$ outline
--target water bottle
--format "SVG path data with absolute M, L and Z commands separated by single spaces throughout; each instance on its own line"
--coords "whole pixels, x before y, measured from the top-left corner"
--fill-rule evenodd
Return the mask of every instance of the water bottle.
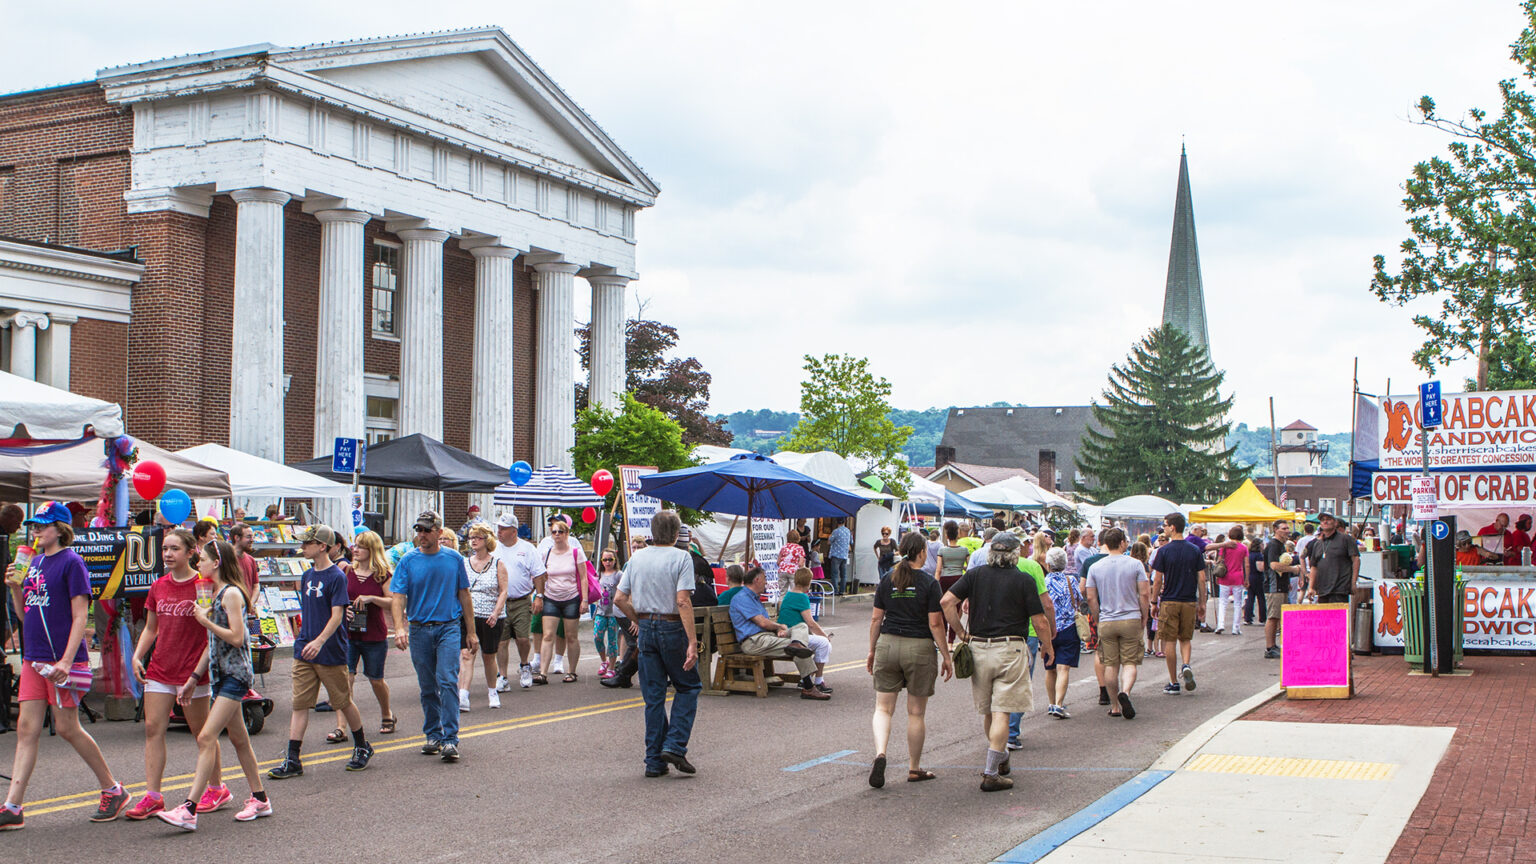
M 55 668 L 53 664 L 37 661 L 33 661 L 31 665 L 35 672 L 45 679 L 49 678 L 54 674 Z

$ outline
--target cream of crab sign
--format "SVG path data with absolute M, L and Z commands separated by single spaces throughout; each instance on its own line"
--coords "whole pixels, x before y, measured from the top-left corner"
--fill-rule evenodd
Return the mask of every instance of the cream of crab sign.
M 1433 468 L 1515 468 L 1536 466 L 1536 390 L 1444 394 L 1442 398 L 1443 421 L 1441 426 L 1427 430 Z M 1377 420 L 1378 468 L 1383 471 L 1421 469 L 1422 430 L 1419 424 L 1419 397 L 1415 395 L 1386 396 L 1376 402 Z
M 1440 505 L 1458 505 L 1468 507 L 1522 507 L 1531 508 L 1536 500 L 1536 471 L 1432 471 L 1429 476 L 1435 490 L 1434 500 Z M 1423 475 L 1398 472 L 1373 472 L 1371 479 L 1371 500 L 1378 505 L 1401 504 L 1413 504 L 1413 486 L 1416 479 L 1422 482 Z

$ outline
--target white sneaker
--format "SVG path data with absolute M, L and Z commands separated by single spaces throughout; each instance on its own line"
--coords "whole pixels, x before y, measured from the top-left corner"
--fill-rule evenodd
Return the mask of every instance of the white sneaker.
M 539 653 L 534 653 L 530 665 L 535 675 L 538 674 L 541 668 L 541 657 Z
M 507 692 L 510 688 L 510 684 L 506 676 L 502 675 L 498 675 L 495 688 L 495 692 Z
M 530 688 L 533 683 L 533 671 L 529 666 L 525 665 L 519 669 L 519 681 L 521 688 L 526 689 Z
M 488 707 L 492 709 L 499 709 L 501 706 L 498 694 L 495 689 L 488 689 Z
M 461 689 L 459 692 L 459 708 L 461 712 L 469 712 L 471 709 L 468 691 Z
M 563 674 L 566 672 L 565 665 L 565 659 L 563 655 L 557 655 L 554 659 L 552 665 L 552 674 Z
M 1236 636 L 1241 635 L 1242 631 L 1240 626 L 1234 626 L 1232 630 L 1232 635 Z

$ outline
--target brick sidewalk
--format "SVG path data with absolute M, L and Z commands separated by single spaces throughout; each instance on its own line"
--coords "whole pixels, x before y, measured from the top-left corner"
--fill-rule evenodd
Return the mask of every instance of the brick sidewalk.
M 1266 704 L 1245 719 L 1298 722 L 1454 726 L 1458 730 L 1428 789 L 1389 856 L 1388 864 L 1428 864 L 1432 862 L 1536 862 L 1536 795 L 1536 767 L 1527 768 L 1536 739 L 1536 657 L 1466 657 L 1465 666 L 1475 672 L 1470 678 L 1409 677 L 1402 657 L 1355 657 L 1356 697 L 1352 699 L 1286 702 L 1283 698 Z

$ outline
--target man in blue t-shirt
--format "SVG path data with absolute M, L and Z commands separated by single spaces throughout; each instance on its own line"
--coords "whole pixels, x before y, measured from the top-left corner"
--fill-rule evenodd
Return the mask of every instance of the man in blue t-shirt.
M 1167 695 L 1178 695 L 1183 690 L 1194 691 L 1196 684 L 1191 665 L 1193 636 L 1197 621 L 1204 620 L 1207 595 L 1204 558 L 1196 543 L 1184 542 L 1185 516 L 1180 512 L 1173 512 L 1164 517 L 1164 532 L 1168 541 L 1158 549 L 1151 562 L 1153 574 L 1152 594 L 1158 601 L 1158 632 L 1163 643 L 1169 678 L 1163 692 Z M 1183 688 L 1179 682 L 1179 675 L 1183 680 Z
M 771 620 L 758 596 L 766 590 L 766 574 L 760 569 L 755 569 L 753 580 L 730 600 L 730 617 L 742 654 L 769 655 L 788 654 L 793 660 L 800 674 L 801 698 L 825 702 L 831 695 L 815 687 L 814 676 L 817 666 L 812 658 L 814 652 L 808 645 L 810 628 L 804 623 L 790 627 Z
M 339 541 L 337 533 L 325 525 L 311 525 L 299 534 L 300 553 L 312 563 L 300 578 L 300 628 L 294 643 L 294 660 L 291 674 L 293 691 L 288 749 L 282 764 L 268 772 L 270 778 L 281 780 L 302 775 L 303 771 L 300 755 L 311 709 L 315 706 L 320 686 L 324 684 L 330 705 L 342 714 L 350 729 L 354 745 L 353 756 L 346 766 L 348 771 L 360 771 L 366 768 L 373 754 L 362 728 L 362 718 L 351 697 L 351 687 L 346 672 L 348 636 L 342 624 L 350 606 L 345 574 L 331 561 L 330 551 Z
M 394 570 L 390 585 L 396 644 L 401 651 L 409 647 L 417 675 L 424 716 L 423 730 L 426 740 L 421 752 L 427 755 L 440 755 L 443 762 L 457 762 L 459 721 L 458 678 L 461 645 L 473 653 L 479 648 L 464 558 L 455 550 L 441 545 L 442 519 L 435 511 L 422 511 L 413 524 L 418 547 L 406 553 Z

